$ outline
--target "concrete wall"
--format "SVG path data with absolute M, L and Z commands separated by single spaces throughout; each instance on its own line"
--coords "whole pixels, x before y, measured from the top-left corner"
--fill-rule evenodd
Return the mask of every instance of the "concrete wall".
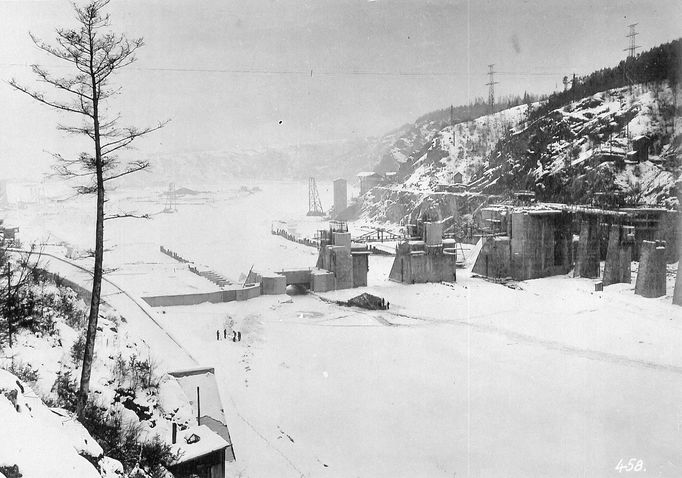
M 333 273 L 326 271 L 313 271 L 311 275 L 312 289 L 315 292 L 325 292 L 337 289 L 336 288 L 336 281 Z
M 406 262 L 410 260 L 405 257 L 409 252 L 409 245 L 406 243 L 399 243 L 396 249 L 396 255 L 389 274 L 389 279 L 398 282 L 407 282 L 406 267 L 407 267 Z
M 310 275 L 312 271 L 309 269 L 294 269 L 288 270 L 281 271 L 278 273 L 286 277 L 286 284 L 288 285 L 299 284 L 306 285 L 310 283 L 311 279 Z
M 456 258 L 456 254 L 445 254 L 442 249 L 434 248 L 429 252 L 415 251 L 411 251 L 409 243 L 403 243 L 398 246 L 397 253 L 391 271 L 389 275 L 389 279 L 399 282 L 410 283 L 421 283 L 430 282 L 453 281 L 455 278 Z
M 224 295 L 224 291 L 214 291 L 216 292 L 200 293 L 186 294 L 168 295 L 158 296 L 142 297 L 143 300 L 152 307 L 166 307 L 173 306 L 194 305 L 206 302 L 217 303 L 226 302 Z
M 603 278 L 603 285 L 609 285 L 619 283 L 631 283 L 631 278 L 632 247 L 634 242 L 634 234 L 629 234 L 633 228 L 625 228 L 622 226 L 613 224 L 610 228 L 608 246 Z
M 600 276 L 600 259 L 599 236 L 599 225 L 597 217 L 587 217 L 582 220 L 581 224 L 575 272 L 577 276 L 589 278 L 596 278 Z
M 425 239 L 426 245 L 432 246 L 442 244 L 443 226 L 442 222 L 424 222 Z
M 682 306 L 682 274 L 680 274 L 680 268 L 678 267 L 674 289 L 673 300 L 673 304 L 680 306 Z
M 525 280 L 555 275 L 566 274 L 570 270 L 572 258 L 570 220 L 569 216 L 559 213 L 528 214 L 523 212 L 514 212 L 511 218 L 511 247 L 510 268 L 511 276 L 517 280 Z
M 191 305 L 195 305 L 206 302 L 215 303 L 229 302 L 237 300 L 245 300 L 256 297 L 261 295 L 261 283 L 256 283 L 242 289 L 233 289 L 204 293 L 195 293 L 157 296 L 141 297 L 145 302 L 152 307 L 165 307 Z
M 367 286 L 368 260 L 370 254 L 363 253 L 358 254 L 352 254 L 353 287 L 360 287 Z
M 650 298 L 660 297 L 666 294 L 666 255 L 665 251 L 666 247 L 664 242 L 643 241 L 640 248 L 640 256 L 639 269 L 636 282 L 635 290 L 635 294 Z
M 240 289 L 236 289 L 236 301 L 242 301 L 257 297 L 261 295 L 261 286 L 258 282 L 257 284 L 248 284 L 244 287 Z
M 489 277 L 498 278 L 503 278 L 511 276 L 510 265 L 511 258 L 510 253 L 510 239 L 506 236 L 492 237 L 484 238 L 482 247 L 472 271 L 477 274 Z
M 285 294 L 286 290 L 286 277 L 282 275 L 276 274 L 278 275 L 263 276 L 261 282 L 262 294 L 267 295 L 276 295 Z
M 351 233 L 347 232 L 333 232 L 333 245 L 336 246 L 346 247 L 351 248 Z
M 353 263 L 350 248 L 342 246 L 332 246 L 331 249 L 332 258 L 330 272 L 333 272 L 336 278 L 336 288 L 339 289 L 353 288 Z

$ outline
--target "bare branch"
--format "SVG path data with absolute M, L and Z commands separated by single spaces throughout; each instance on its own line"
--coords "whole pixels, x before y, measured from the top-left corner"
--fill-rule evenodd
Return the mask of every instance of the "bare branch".
M 75 109 L 73 106 L 68 105 L 58 102 L 45 99 L 43 94 L 35 91 L 32 91 L 25 87 L 17 83 L 15 79 L 13 79 L 8 82 L 10 86 L 23 93 L 31 97 L 37 101 L 53 108 L 60 110 L 87 116 L 92 118 L 92 115 L 87 111 Z
M 118 173 L 104 178 L 103 181 L 106 182 L 117 179 L 122 177 L 142 170 L 147 169 L 150 165 L 148 161 L 135 161 L 128 164 L 128 167 L 124 170 Z
M 72 79 L 64 78 L 59 78 L 51 76 L 48 72 L 38 65 L 32 65 L 32 70 L 36 75 L 40 77 L 41 81 L 50 84 L 56 88 L 85 99 L 92 101 L 92 97 L 86 94 L 83 87 L 88 85 L 84 83 L 85 78 L 80 77 L 80 75 Z M 82 86 L 79 90 L 73 88 L 75 86 Z
M 117 214 L 109 215 L 105 216 L 104 219 L 105 221 L 115 219 L 127 218 L 144 219 L 150 219 L 150 218 L 149 214 L 144 214 L 124 213 L 120 213 L 122 214 Z
M 127 147 L 131 143 L 137 138 L 158 130 L 166 126 L 171 120 L 166 120 L 153 127 L 149 127 L 139 130 L 133 127 L 125 128 L 126 135 L 116 140 L 111 141 L 102 145 L 102 155 L 105 156 L 110 154 L 117 150 Z

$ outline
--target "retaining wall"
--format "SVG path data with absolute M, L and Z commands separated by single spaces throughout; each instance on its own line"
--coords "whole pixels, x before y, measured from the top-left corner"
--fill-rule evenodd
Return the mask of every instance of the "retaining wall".
M 261 294 L 261 283 L 249 284 L 245 287 L 240 289 L 231 289 L 220 291 L 201 293 L 182 294 L 142 297 L 143 300 L 152 307 L 167 307 L 174 306 L 195 305 L 206 302 L 215 303 L 219 303 L 235 301 L 241 301 L 260 296 Z

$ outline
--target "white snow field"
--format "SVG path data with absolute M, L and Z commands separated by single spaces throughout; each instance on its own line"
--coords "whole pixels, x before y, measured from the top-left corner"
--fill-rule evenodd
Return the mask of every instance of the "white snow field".
M 671 304 L 673 274 L 669 278 L 668 297 L 648 300 L 634 295 L 634 284 L 610 286 L 594 293 L 593 281 L 562 276 L 523 282 L 516 289 L 478 279 L 460 269 L 457 284 L 400 285 L 386 280 L 392 257 L 370 256 L 370 287 L 312 296 L 267 296 L 243 302 L 149 309 L 168 334 L 163 339 L 156 324 L 138 323 L 139 334 L 169 366 L 185 366 L 188 360 L 215 367 L 237 459 L 228 469 L 234 477 L 590 477 L 638 475 L 682 477 L 682 312 Z M 252 195 L 237 194 L 239 183 L 214 194 L 214 201 L 205 205 L 180 205 L 178 213 L 156 215 L 152 221 L 113 221 L 107 225 L 113 251 L 108 253 L 107 266 L 119 268 L 108 277 L 133 296 L 162 291 L 216 290 L 210 282 L 203 283 L 157 249 L 162 244 L 235 280 L 251 267 L 262 270 L 288 266 L 314 266 L 316 250 L 270 235 L 270 222 L 297 218 L 306 223 L 300 227 L 314 228 L 307 213 L 306 183 L 257 183 L 263 190 Z M 15 211 L 25 239 L 51 230 L 52 236 L 87 249 L 87 205 L 67 202 Z M 336 305 L 330 301 L 345 299 L 365 291 L 385 297 L 390 303 L 389 311 L 368 312 Z M 216 341 L 215 331 L 224 328 L 229 315 L 242 335 L 242 342 Z M 154 212 L 163 207 L 130 193 L 125 203 L 141 212 Z M 134 310 L 112 290 L 108 300 Z M 146 315 L 130 313 L 128 324 L 134 321 L 147 322 Z M 191 355 L 184 354 L 170 338 L 176 339 Z

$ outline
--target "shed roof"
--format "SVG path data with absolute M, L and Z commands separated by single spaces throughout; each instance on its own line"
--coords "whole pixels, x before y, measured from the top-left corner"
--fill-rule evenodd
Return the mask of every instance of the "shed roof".
M 229 443 L 220 436 L 205 425 L 200 425 L 178 432 L 178 439 L 176 443 L 171 446 L 173 453 L 179 453 L 179 457 L 175 464 L 183 463 L 229 447 Z

